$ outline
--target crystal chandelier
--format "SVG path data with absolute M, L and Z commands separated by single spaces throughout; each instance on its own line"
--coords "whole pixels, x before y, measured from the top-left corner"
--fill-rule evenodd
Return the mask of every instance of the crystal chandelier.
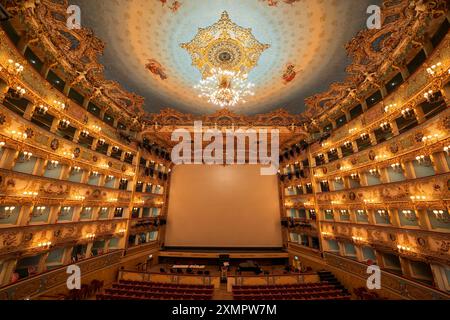
M 248 80 L 248 73 L 256 66 L 260 56 L 265 50 L 269 48 L 269 45 L 258 42 L 249 29 L 241 27 L 230 20 L 227 12 L 223 12 L 219 21 L 210 27 L 204 28 L 200 28 L 198 33 L 192 41 L 188 43 L 181 44 L 182 48 L 187 50 L 191 56 L 193 65 L 200 71 L 202 78 L 198 84 L 194 88 L 200 91 L 199 97 L 208 99 L 208 102 L 221 107 L 225 107 L 234 106 L 239 103 L 245 103 L 244 98 L 256 94 L 251 90 L 256 86 Z
M 254 95 L 253 89 L 255 85 L 247 80 L 247 74 L 228 70 L 216 69 L 215 68 L 211 70 L 212 75 L 200 81 L 194 88 L 200 91 L 199 97 L 204 98 L 208 98 L 208 102 L 221 107 L 235 106 L 238 102 L 245 103 L 244 97 Z

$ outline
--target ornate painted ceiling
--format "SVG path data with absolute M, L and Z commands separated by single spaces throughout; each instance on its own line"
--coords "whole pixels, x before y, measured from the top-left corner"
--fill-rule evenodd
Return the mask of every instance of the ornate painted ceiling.
M 248 98 L 246 103 L 234 106 L 233 111 L 245 114 L 256 114 L 282 108 L 294 113 L 305 111 L 304 99 L 318 92 L 326 90 L 334 82 L 345 79 L 345 68 L 350 62 L 346 55 L 345 46 L 357 32 L 365 27 L 367 6 L 379 2 L 372 0 L 188 0 L 104 0 L 100 1 L 84 0 L 72 0 L 71 4 L 77 4 L 81 7 L 82 25 L 91 29 L 106 45 L 104 55 L 100 60 L 105 66 L 105 78 L 117 81 L 127 89 L 145 97 L 145 110 L 152 113 L 168 107 L 196 114 L 207 114 L 217 111 L 220 107 L 212 105 L 198 96 L 198 92 L 193 88 L 201 78 L 200 72 L 193 66 L 190 55 L 179 44 L 191 41 L 200 27 L 208 27 L 219 19 L 223 11 L 227 11 L 231 19 L 240 26 L 251 29 L 257 40 L 271 46 L 261 54 L 258 65 L 249 73 L 249 80 L 255 84 L 255 96 Z

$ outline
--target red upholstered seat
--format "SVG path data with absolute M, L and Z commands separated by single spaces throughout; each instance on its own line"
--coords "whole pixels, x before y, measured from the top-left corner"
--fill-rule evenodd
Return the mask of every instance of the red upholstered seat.
M 105 295 L 97 295 L 98 300 L 149 300 L 210 300 L 212 297 L 214 286 L 210 285 L 206 286 L 202 285 L 196 285 L 164 283 L 147 282 L 141 281 L 122 280 L 117 283 L 113 284 L 111 288 L 105 290 Z
M 328 283 L 309 283 L 307 284 L 298 284 L 276 285 L 254 286 L 233 286 L 233 295 L 235 300 L 334 300 L 350 299 L 349 295 L 344 297 L 342 289 L 338 288 Z

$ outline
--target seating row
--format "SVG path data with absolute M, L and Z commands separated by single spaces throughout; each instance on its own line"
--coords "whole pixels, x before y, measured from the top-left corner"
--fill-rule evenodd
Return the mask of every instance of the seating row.
M 325 287 L 330 286 L 330 284 L 326 282 L 322 282 L 320 283 L 307 283 L 291 284 L 287 284 L 265 285 L 235 285 L 234 284 L 233 289 L 263 289 L 267 288 L 271 289 L 276 288 L 280 289 L 297 288 L 308 288 Z
M 326 285 L 328 286 L 316 287 L 306 287 L 302 288 L 300 287 L 294 288 L 296 287 L 290 288 L 281 288 L 273 287 L 269 286 L 261 288 L 239 288 L 233 287 L 233 291 L 248 292 L 255 291 L 262 292 L 275 290 L 280 291 L 286 292 L 287 291 L 306 291 L 313 292 L 327 290 L 332 290 L 336 288 L 334 285 Z
M 312 295 L 319 294 L 336 293 L 340 293 L 343 291 L 338 289 L 330 290 L 323 290 L 309 291 L 305 291 L 297 289 L 293 289 L 285 290 L 273 289 L 275 290 L 266 290 L 262 291 L 254 290 L 233 290 L 233 294 L 240 295 L 264 294 L 273 294 L 271 295 L 278 294 L 297 294 Z
M 336 296 L 332 295 L 328 296 L 329 295 L 315 296 L 292 295 L 241 295 L 237 296 L 233 296 L 235 300 L 301 300 L 305 301 L 322 300 L 349 300 L 352 298 L 347 295 L 342 295 Z
M 213 296 L 209 295 L 196 295 L 174 294 L 164 294 L 149 293 L 140 295 L 138 294 L 134 295 L 112 294 L 101 294 L 97 295 L 97 300 L 134 300 L 138 301 L 153 300 L 211 300 Z
M 131 286 L 119 285 L 115 284 L 111 290 L 117 289 L 118 290 L 132 291 L 141 292 L 163 292 L 167 293 L 174 292 L 178 293 L 195 294 L 195 293 L 200 294 L 209 294 L 213 292 L 213 290 L 211 289 L 204 289 L 182 288 L 160 288 L 156 287 L 152 288 L 143 286 Z
M 157 282 L 141 281 L 123 280 L 119 280 L 119 284 L 130 285 L 136 285 L 154 287 L 158 287 L 179 288 L 185 288 L 204 289 L 214 289 L 214 285 L 205 285 L 183 284 L 161 283 Z

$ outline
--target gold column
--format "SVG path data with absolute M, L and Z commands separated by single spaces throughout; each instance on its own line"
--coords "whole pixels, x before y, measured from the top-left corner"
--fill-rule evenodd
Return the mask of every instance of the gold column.
M 4 286 L 10 284 L 12 276 L 15 270 L 17 264 L 17 260 L 15 259 L 11 259 L 13 260 L 8 260 L 4 262 L 2 270 L 0 272 L 0 286 Z
M 27 107 L 23 116 L 24 119 L 31 121 L 31 119 L 33 115 L 34 111 L 36 107 L 34 103 L 28 103 Z
M 372 146 L 375 146 L 377 143 L 376 135 L 375 135 L 374 131 L 369 131 L 369 133 L 368 133 L 370 141 Z
M 398 213 L 399 215 L 398 209 L 394 209 L 390 208 L 388 210 L 390 218 L 391 224 L 396 227 L 401 227 L 400 219 Z
M 436 174 L 442 174 L 448 172 L 450 169 L 447 161 L 445 152 L 437 152 L 432 154 L 431 153 L 430 157 L 432 161 L 434 169 Z
M 401 165 L 403 169 L 405 174 L 405 178 L 408 179 L 415 179 L 416 177 L 414 166 L 412 161 L 407 161 Z

